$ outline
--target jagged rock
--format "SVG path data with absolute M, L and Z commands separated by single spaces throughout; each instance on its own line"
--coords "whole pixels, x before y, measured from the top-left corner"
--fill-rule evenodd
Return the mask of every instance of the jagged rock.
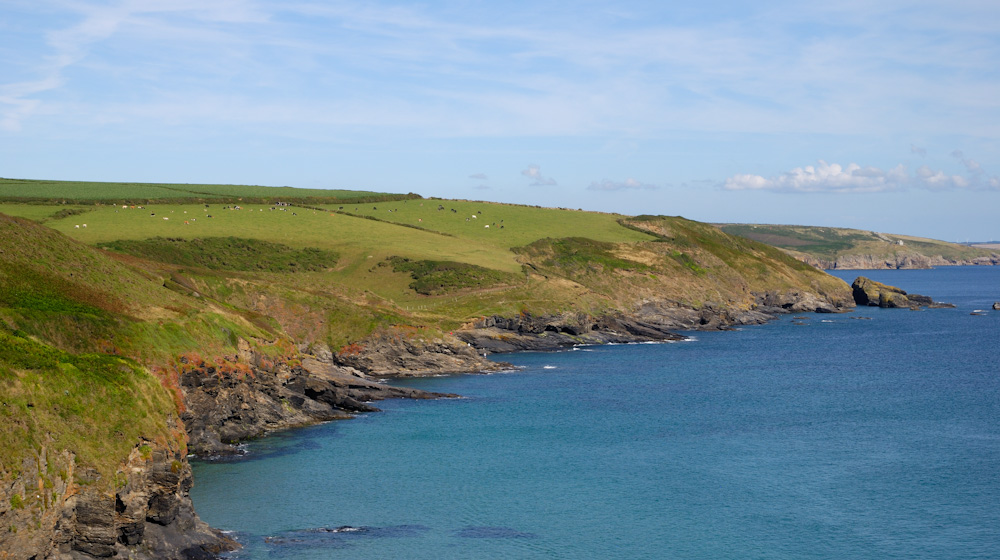
M 269 371 L 260 367 L 262 360 L 247 347 L 243 359 L 259 365 L 251 366 L 251 374 L 218 371 L 208 372 L 212 367 L 206 364 L 185 372 L 180 379 L 187 409 L 181 416 L 189 437 L 188 449 L 190 453 L 200 456 L 230 455 L 238 453 L 235 443 L 263 435 L 267 432 L 329 420 L 350 418 L 352 413 L 378 411 L 368 402 L 392 398 L 435 398 L 456 396 L 395 387 L 364 379 L 359 370 L 321 361 L 316 357 L 306 358 L 299 367 L 273 366 Z M 163 515 L 169 515 L 171 510 L 164 510 Z
M 137 560 L 207 558 L 237 547 L 235 542 L 207 526 L 195 513 L 189 497 L 192 481 L 190 466 L 180 452 L 152 442 L 140 441 L 134 448 L 115 475 L 116 488 L 111 488 L 94 469 L 75 467 L 76 460 L 71 452 L 49 453 L 44 450 L 36 457 L 27 459 L 32 469 L 27 473 L 50 472 L 57 473 L 43 492 L 39 481 L 37 493 L 14 512 L 0 512 L 7 527 L 16 526 L 18 530 L 0 532 L 0 558 L 24 559 L 37 558 L 76 560 L 117 557 Z M 19 496 L 32 484 L 24 485 L 23 475 L 13 482 Z
M 334 359 L 337 365 L 353 368 L 372 376 L 395 376 L 402 377 L 456 373 L 497 371 L 509 367 L 483 358 L 480 353 L 458 338 L 445 339 L 441 338 L 428 341 L 412 338 L 396 333 L 375 335 L 356 345 L 348 351 L 343 351 L 335 355 Z M 516 328 L 529 329 L 537 334 L 545 331 L 545 324 L 519 324 Z M 497 317 L 503 327 L 514 326 Z
M 1000 310 L 1000 302 L 995 302 L 992 307 L 993 310 Z
M 935 302 L 930 297 L 917 294 L 910 294 L 899 288 L 874 281 L 863 276 L 858 278 L 852 283 L 853 296 L 857 305 L 862 306 L 875 306 L 883 308 L 902 308 L 917 309 L 921 307 L 939 308 L 944 307 L 953 307 L 955 305 Z
M 546 316 L 534 316 L 528 313 L 522 313 L 515 317 L 490 316 L 475 321 L 455 335 L 480 352 L 497 353 L 531 350 L 552 350 L 575 345 L 679 340 L 684 338 L 677 330 L 716 330 L 730 328 L 735 325 L 748 325 L 765 323 L 781 313 L 819 312 L 824 313 L 840 312 L 854 306 L 853 302 L 807 292 L 794 291 L 755 294 L 756 302 L 750 309 L 718 303 L 707 302 L 697 309 L 666 301 L 646 301 L 632 314 L 618 313 L 595 317 L 580 313 Z

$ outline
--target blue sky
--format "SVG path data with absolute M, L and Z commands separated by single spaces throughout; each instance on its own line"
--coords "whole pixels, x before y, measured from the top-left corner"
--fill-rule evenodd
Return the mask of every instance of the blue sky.
M 676 7 L 667 2 L 349 2 L 306 0 L 5 0 L 0 7 L 0 177 L 194 183 L 237 183 L 374 190 L 618 212 L 678 215 L 704 221 L 784 223 L 850 227 L 960 241 L 1000 239 L 1000 7 L 996 1 L 907 2 L 700 2 Z

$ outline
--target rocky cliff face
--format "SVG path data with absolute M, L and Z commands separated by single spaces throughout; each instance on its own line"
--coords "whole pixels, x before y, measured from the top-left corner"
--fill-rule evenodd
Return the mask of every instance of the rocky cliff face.
M 173 560 L 207 559 L 235 547 L 235 543 L 202 522 L 194 512 L 189 495 L 192 479 L 190 467 L 178 449 L 143 441 L 138 443 L 116 474 L 112 491 L 94 470 L 76 468 L 74 456 L 68 452 L 52 453 L 44 449 L 36 456 L 25 459 L 13 483 L 0 490 L 0 520 L 4 524 L 0 535 L 0 559 L 20 559 L 83 560 L 114 557 L 148 560 L 158 559 Z
M 803 259 L 807 263 L 822 269 L 844 269 L 848 270 L 881 269 L 925 269 L 942 266 L 1000 265 L 1000 255 L 995 254 L 990 257 L 983 257 L 967 260 L 961 260 L 947 259 L 941 256 L 927 256 L 915 253 L 884 255 L 874 255 L 868 254 L 839 256 L 835 261 L 818 259 L 810 257 Z
M 475 349 L 455 338 L 447 337 L 427 341 L 407 338 L 401 335 L 381 334 L 370 338 L 348 350 L 329 357 L 329 361 L 365 374 L 370 376 L 389 377 L 403 377 L 444 374 L 497 371 L 509 366 L 483 358 Z
M 530 350 L 549 350 L 582 344 L 625 343 L 680 340 L 685 338 L 674 331 L 693 330 L 719 330 L 738 325 L 762 324 L 780 314 L 809 312 L 834 313 L 854 307 L 853 302 L 800 291 L 781 292 L 773 291 L 754 295 L 757 301 L 747 309 L 710 303 L 705 304 L 698 310 L 668 302 L 646 302 L 631 314 L 614 313 L 598 317 L 578 313 L 553 316 L 534 316 L 525 313 L 515 317 L 491 316 L 474 322 L 455 335 L 483 353 L 497 353 Z
M 272 363 L 244 346 L 242 360 L 250 366 L 245 373 L 220 370 L 208 363 L 189 363 L 180 380 L 187 410 L 181 416 L 189 437 L 189 451 L 198 456 L 228 455 L 238 453 L 235 443 L 262 436 L 268 432 L 328 420 L 350 418 L 352 413 L 378 411 L 369 402 L 392 398 L 438 398 L 455 396 L 394 387 L 367 379 L 361 371 L 333 363 L 332 354 L 304 358 L 300 364 Z

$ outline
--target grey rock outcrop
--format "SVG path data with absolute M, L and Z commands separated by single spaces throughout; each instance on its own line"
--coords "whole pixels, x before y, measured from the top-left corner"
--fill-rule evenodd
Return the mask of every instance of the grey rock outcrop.
M 720 330 L 742 325 L 761 324 L 774 319 L 776 315 L 788 313 L 817 312 L 824 313 L 841 312 L 855 305 L 852 301 L 838 301 L 808 292 L 793 291 L 756 294 L 754 304 L 748 308 L 709 302 L 696 309 L 672 302 L 658 301 L 645 302 L 630 314 L 616 313 L 595 317 L 581 313 L 544 316 L 536 316 L 526 313 L 513 317 L 491 316 L 476 321 L 455 334 L 478 351 L 486 353 L 498 353 L 531 350 L 550 350 L 583 344 L 626 343 L 681 340 L 686 337 L 675 331 L 696 330 Z
M 358 370 L 369 376 L 386 377 L 405 377 L 461 373 L 498 371 L 510 366 L 485 359 L 473 348 L 452 337 L 423 340 L 408 337 L 399 333 L 387 333 L 373 336 L 345 351 L 334 355 L 333 360 L 336 364 Z
M 369 402 L 392 398 L 438 398 L 455 396 L 394 387 L 363 378 L 360 371 L 307 357 L 299 365 L 273 364 L 248 350 L 240 359 L 251 364 L 246 372 L 226 371 L 206 363 L 189 364 L 180 381 L 187 410 L 181 416 L 189 436 L 188 451 L 198 456 L 229 455 L 239 453 L 234 444 L 277 430 L 329 420 L 350 418 L 353 413 L 377 411 Z
M 178 450 L 151 442 L 140 441 L 120 467 L 111 486 L 93 469 L 76 467 L 76 460 L 71 453 L 48 453 L 43 449 L 37 456 L 25 459 L 21 473 L 34 473 L 38 480 L 25 481 L 26 475 L 15 478 L 6 502 L 19 505 L 7 511 L 0 510 L 5 528 L 16 527 L 16 531 L 5 530 L 0 537 L 0 558 L 24 559 L 79 560 L 115 557 L 142 560 L 182 560 L 214 558 L 220 553 L 237 547 L 236 543 L 201 521 L 195 513 L 189 495 L 193 483 L 190 466 Z M 31 491 L 31 499 L 22 499 Z
M 931 297 L 909 293 L 899 288 L 881 283 L 862 276 L 857 278 L 852 284 L 853 296 L 856 304 L 860 306 L 871 306 L 885 308 L 903 308 L 916 309 L 923 307 L 941 308 L 946 307 L 955 307 L 951 304 L 934 302 Z

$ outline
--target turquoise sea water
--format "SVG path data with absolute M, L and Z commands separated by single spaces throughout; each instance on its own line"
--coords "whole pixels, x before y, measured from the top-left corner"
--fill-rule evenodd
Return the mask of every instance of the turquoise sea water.
M 464 394 L 460 400 L 382 402 L 383 412 L 283 433 L 250 444 L 248 456 L 235 462 L 195 463 L 194 502 L 204 521 L 233 532 L 245 546 L 236 558 L 470 558 L 691 558 L 963 559 L 1000 557 L 1000 312 L 989 309 L 1000 297 L 1000 268 L 947 268 L 927 271 L 865 271 L 861 274 L 951 303 L 959 308 L 923 311 L 863 309 L 844 315 L 807 315 L 731 332 L 691 333 L 693 341 L 668 344 L 589 347 L 569 351 L 502 356 L 524 369 L 509 373 L 409 380 L 407 386 Z M 851 282 L 860 271 L 837 274 Z

